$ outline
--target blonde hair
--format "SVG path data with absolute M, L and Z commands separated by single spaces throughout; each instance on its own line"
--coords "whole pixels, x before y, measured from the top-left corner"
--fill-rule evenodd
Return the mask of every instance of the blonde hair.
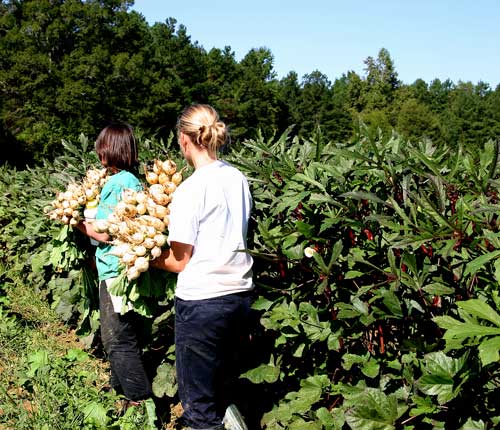
M 214 152 L 227 142 L 229 135 L 226 125 L 220 120 L 217 112 L 212 106 L 205 104 L 195 104 L 186 107 L 180 116 L 177 122 L 177 131 L 185 134 L 190 138 L 193 143 L 205 148 L 210 152 Z

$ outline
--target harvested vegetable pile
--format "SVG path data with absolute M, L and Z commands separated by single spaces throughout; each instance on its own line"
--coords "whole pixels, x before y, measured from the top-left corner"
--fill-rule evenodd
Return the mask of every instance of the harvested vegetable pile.
M 107 169 L 98 169 L 92 168 L 87 171 L 83 180 L 79 183 L 70 183 L 65 191 L 57 193 L 56 199 L 51 202 L 52 210 L 49 210 L 49 217 L 54 220 L 58 220 L 67 225 L 75 226 L 82 218 L 85 205 L 89 202 L 98 201 L 101 189 L 107 180 Z
M 129 189 L 124 191 L 122 200 L 116 206 L 112 214 L 105 220 L 96 220 L 93 227 L 98 233 L 106 232 L 113 238 L 112 242 L 115 246 L 113 254 L 118 256 L 125 267 L 129 281 L 136 279 L 149 268 L 149 261 L 161 255 L 161 248 L 166 244 L 166 236 L 163 234 L 168 225 L 169 206 L 173 193 L 182 180 L 182 171 L 177 172 L 176 164 L 170 160 L 163 161 L 154 159 L 151 171 L 145 167 L 145 177 L 150 186 L 141 192 Z
M 125 269 L 128 282 L 136 279 L 149 268 L 149 261 L 161 255 L 162 248 L 166 243 L 166 237 L 164 233 L 168 226 L 169 205 L 172 200 L 172 196 L 177 187 L 182 181 L 182 171 L 177 171 L 176 163 L 168 159 L 164 161 L 156 159 L 149 163 L 151 169 L 144 165 L 144 175 L 149 186 L 140 192 L 128 188 L 123 192 L 122 199 L 116 206 L 113 212 L 108 218 L 91 221 L 95 231 L 99 233 L 108 233 L 114 246 L 112 253 L 120 258 L 121 262 Z M 67 225 L 74 226 L 82 219 L 84 206 L 90 202 L 95 202 L 99 200 L 100 191 L 107 179 L 106 169 L 98 170 L 93 168 L 88 170 L 82 182 L 69 184 L 66 191 L 57 193 L 56 199 L 52 203 L 52 209 L 48 212 L 51 219 L 58 220 Z

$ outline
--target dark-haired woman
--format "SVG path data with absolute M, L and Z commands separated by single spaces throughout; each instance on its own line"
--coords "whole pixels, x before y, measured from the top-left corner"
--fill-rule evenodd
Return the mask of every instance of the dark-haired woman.
M 152 394 L 150 382 L 145 372 L 137 339 L 136 326 L 136 314 L 121 301 L 121 297 L 111 295 L 108 289 L 120 272 L 119 259 L 112 254 L 113 246 L 107 242 L 111 239 L 107 233 L 97 233 L 88 221 L 81 221 L 76 227 L 86 235 L 99 242 L 96 251 L 96 263 L 100 285 L 99 290 L 100 325 L 102 342 L 110 363 L 111 372 L 110 385 L 119 393 L 123 393 L 129 404 L 148 398 Z M 95 148 L 102 165 L 107 168 L 109 178 L 102 188 L 96 214 L 96 219 L 106 219 L 113 211 L 117 203 L 121 200 L 123 191 L 127 189 L 141 190 L 142 186 L 136 176 L 132 173 L 138 162 L 138 152 L 136 142 L 132 128 L 126 124 L 111 124 L 103 129 L 97 138 Z

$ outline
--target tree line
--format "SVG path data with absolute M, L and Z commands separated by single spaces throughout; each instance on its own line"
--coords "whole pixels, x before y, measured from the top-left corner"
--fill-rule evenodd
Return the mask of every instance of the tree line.
M 238 62 L 230 46 L 207 50 L 197 42 L 193 42 L 185 27 L 172 18 L 149 25 L 142 15 L 131 9 L 133 0 L 0 0 L 0 140 L 2 147 L 2 162 L 24 165 L 52 158 L 61 151 L 61 139 L 74 139 L 81 133 L 93 137 L 105 124 L 116 120 L 127 121 L 145 134 L 165 137 L 174 129 L 176 118 L 183 107 L 193 102 L 210 103 L 219 111 L 230 126 L 234 140 L 255 137 L 260 131 L 266 136 L 278 135 L 293 125 L 292 133 L 304 137 L 320 129 L 324 137 L 336 141 L 349 141 L 361 124 L 373 132 L 391 133 L 394 129 L 407 139 L 429 138 L 436 143 L 476 145 L 500 135 L 500 85 L 494 89 L 486 82 L 476 83 L 435 79 L 428 83 L 421 79 L 409 84 L 401 82 L 389 52 L 382 47 L 377 55 L 364 60 L 364 75 L 349 70 L 332 82 L 318 69 L 300 77 L 293 70 L 279 80 L 273 68 L 274 54 L 267 48 L 253 48 Z

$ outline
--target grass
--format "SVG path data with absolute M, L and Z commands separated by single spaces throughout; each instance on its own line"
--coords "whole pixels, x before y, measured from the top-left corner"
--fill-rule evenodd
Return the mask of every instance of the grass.
M 73 429 L 154 429 L 155 406 L 152 400 L 140 406 L 128 409 L 123 416 L 117 416 L 117 404 L 120 398 L 117 394 L 106 389 L 108 381 L 108 367 L 107 363 L 86 351 L 73 331 L 61 322 L 45 301 L 24 285 L 0 285 L 0 430 L 13 429 L 19 430 L 38 429 L 42 430 Z

